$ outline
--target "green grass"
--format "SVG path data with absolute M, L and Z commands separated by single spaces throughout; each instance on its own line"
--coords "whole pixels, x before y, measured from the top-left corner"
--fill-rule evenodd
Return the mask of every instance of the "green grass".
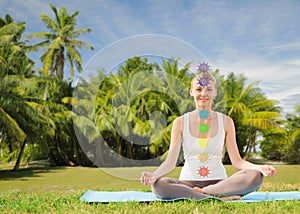
M 104 171 L 96 168 L 83 168 L 85 167 L 33 168 L 23 169 L 17 172 L 10 171 L 0 165 L 0 213 L 105 213 L 242 213 L 299 213 L 300 209 L 300 201 L 280 201 L 253 203 L 227 203 L 215 201 L 196 202 L 192 201 L 184 201 L 172 203 L 162 203 L 158 202 L 148 203 L 113 203 L 103 204 L 97 203 L 91 204 L 83 203 L 79 199 L 87 189 L 109 191 L 133 190 L 146 191 L 150 191 L 149 186 L 144 186 L 137 180 L 131 180 L 119 178 L 108 174 Z M 278 176 L 271 178 L 265 178 L 263 185 L 259 191 L 300 191 L 300 176 L 299 178 L 300 165 L 277 165 Z M 119 172 L 121 176 L 128 171 L 137 179 L 140 172 L 144 170 L 153 171 L 155 167 L 149 167 L 145 168 L 119 168 L 113 169 L 115 174 Z M 179 167 L 167 176 L 174 177 L 178 176 L 180 169 Z M 226 166 L 229 175 L 234 174 L 234 169 L 230 166 Z

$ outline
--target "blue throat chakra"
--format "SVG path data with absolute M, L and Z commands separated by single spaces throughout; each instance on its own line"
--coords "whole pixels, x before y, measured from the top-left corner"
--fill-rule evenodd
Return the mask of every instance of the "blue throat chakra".
M 203 119 L 207 119 L 209 115 L 209 111 L 204 109 L 200 110 L 198 113 L 200 118 Z

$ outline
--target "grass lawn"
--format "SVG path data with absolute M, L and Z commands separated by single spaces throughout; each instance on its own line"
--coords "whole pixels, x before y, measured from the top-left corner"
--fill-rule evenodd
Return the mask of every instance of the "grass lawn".
M 254 203 L 227 203 L 215 201 L 206 201 L 202 202 L 186 201 L 167 203 L 156 202 L 150 203 L 138 203 L 132 202 L 128 203 L 88 204 L 82 202 L 78 199 L 85 193 L 87 189 L 109 191 L 135 190 L 142 191 L 150 191 L 149 186 L 143 186 L 137 179 L 131 180 L 116 177 L 106 173 L 106 171 L 97 168 L 71 167 L 61 167 L 55 168 L 51 167 L 22 169 L 16 173 L 8 170 L 7 166 L 0 165 L 0 213 L 107 213 L 242 213 L 300 213 L 300 201 L 278 201 Z M 277 165 L 276 168 L 278 172 L 278 176 L 271 178 L 266 178 L 262 186 L 258 191 L 300 191 L 300 165 Z M 137 178 L 141 170 L 149 171 L 153 171 L 156 167 L 148 167 L 146 168 L 116 168 L 114 172 L 121 175 L 127 172 Z M 178 176 L 180 169 L 179 167 L 167 176 L 174 177 Z M 229 175 L 235 172 L 231 166 L 225 166 Z

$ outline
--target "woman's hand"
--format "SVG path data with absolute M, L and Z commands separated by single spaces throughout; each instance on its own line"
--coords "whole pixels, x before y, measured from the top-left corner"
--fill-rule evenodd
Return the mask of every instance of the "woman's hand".
M 141 183 L 145 185 L 151 185 L 155 183 L 155 181 L 159 178 L 157 177 L 152 173 L 150 172 L 142 172 L 142 174 L 140 178 Z
M 277 174 L 276 169 L 273 167 L 269 165 L 260 165 L 258 170 L 265 176 L 276 176 Z

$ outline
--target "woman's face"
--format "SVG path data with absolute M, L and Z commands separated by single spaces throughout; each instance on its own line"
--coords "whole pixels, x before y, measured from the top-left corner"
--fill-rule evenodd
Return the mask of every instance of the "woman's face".
M 197 107 L 197 109 L 207 108 L 211 108 L 212 102 L 215 97 L 216 97 L 217 93 L 216 87 L 214 82 L 210 80 L 209 79 L 209 83 L 205 86 L 202 86 L 199 84 L 197 79 L 194 79 L 191 86 L 190 93 L 194 98 L 195 103 Z

